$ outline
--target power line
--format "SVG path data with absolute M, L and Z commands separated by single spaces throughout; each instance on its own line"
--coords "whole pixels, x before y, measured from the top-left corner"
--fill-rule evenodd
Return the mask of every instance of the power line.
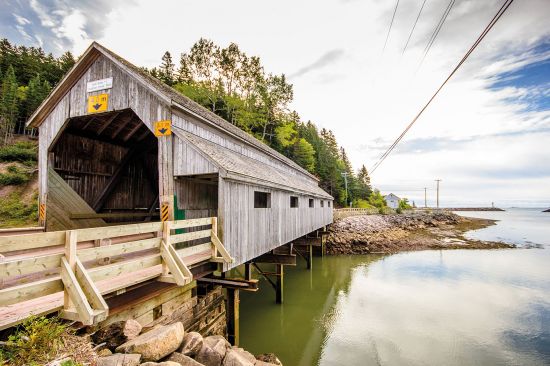
M 505 0 L 504 3 L 470 48 L 457 65 L 420 111 L 413 119 L 400 135 L 384 153 L 370 171 L 371 176 L 374 172 L 392 151 L 418 119 L 421 115 L 431 103 L 446 84 L 466 60 L 502 16 L 513 2 L 515 0 Z
M 456 0 L 450 0 L 450 1 L 435 29 L 426 46 L 424 50 L 424 53 L 418 68 L 420 68 L 429 51 L 434 43 L 440 31 L 450 12 Z
M 397 0 L 396 4 L 392 17 L 389 28 L 388 30 L 386 39 L 384 45 L 382 53 L 384 53 L 389 37 L 392 27 L 396 13 L 399 4 L 399 0 Z
M 406 50 L 408 45 L 416 26 L 421 14 L 427 0 L 424 0 L 421 7 L 413 26 L 409 35 L 406 43 L 402 52 L 402 56 L 404 54 Z

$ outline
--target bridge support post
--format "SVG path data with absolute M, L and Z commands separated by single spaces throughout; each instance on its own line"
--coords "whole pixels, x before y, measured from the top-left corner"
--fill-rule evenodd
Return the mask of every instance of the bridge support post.
M 227 326 L 228 340 L 232 345 L 237 346 L 239 345 L 239 305 L 240 301 L 239 296 L 239 290 L 234 288 L 227 288 L 227 306 L 226 310 L 227 322 Z
M 283 289 L 284 281 L 284 266 L 281 264 L 277 264 L 276 267 L 277 267 L 276 272 L 276 303 L 278 304 L 282 304 L 284 299 L 284 293 Z

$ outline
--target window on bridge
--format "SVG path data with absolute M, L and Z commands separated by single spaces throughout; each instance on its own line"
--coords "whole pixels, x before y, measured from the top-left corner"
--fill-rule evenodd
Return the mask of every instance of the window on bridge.
M 290 207 L 293 208 L 298 208 L 298 197 L 296 196 L 290 196 Z
M 309 199 L 309 206 L 310 208 L 314 208 L 314 199 Z
M 254 208 L 270 208 L 271 206 L 271 194 L 266 192 L 262 192 L 256 191 L 254 193 Z
M 328 205 L 328 207 L 331 207 L 331 201 L 327 201 Z
M 324 200 L 320 200 L 320 207 L 324 207 Z

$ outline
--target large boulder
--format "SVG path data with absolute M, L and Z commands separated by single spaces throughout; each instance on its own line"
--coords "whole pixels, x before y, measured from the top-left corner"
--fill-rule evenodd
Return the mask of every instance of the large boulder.
M 223 361 L 223 366 L 254 366 L 257 361 L 255 357 L 250 353 L 241 348 L 229 348 Z
M 182 366 L 202 366 L 202 364 L 196 361 L 192 358 L 183 354 L 178 352 L 175 352 L 166 360 L 169 361 L 175 362 Z
M 140 354 L 115 354 L 105 357 L 99 357 L 97 360 L 97 366 L 136 366 L 140 364 L 141 356 Z
M 142 327 L 139 322 L 133 319 L 129 319 L 125 321 L 115 322 L 104 328 L 99 330 L 91 336 L 92 340 L 95 344 L 99 344 L 106 343 L 106 347 L 113 350 L 120 345 L 135 338 L 140 334 Z
M 229 342 L 223 337 L 218 335 L 213 335 L 215 336 L 211 336 L 204 338 L 204 344 L 205 344 L 211 348 L 220 355 L 221 359 L 223 359 L 224 358 L 226 353 L 226 349 L 230 347 L 231 346 Z
M 182 345 L 179 351 L 183 354 L 187 356 L 194 357 L 199 352 L 203 345 L 203 337 L 199 333 L 195 332 L 190 332 L 185 334 Z
M 205 343 L 204 343 L 200 351 L 196 354 L 195 360 L 205 366 L 220 366 L 222 362 L 222 358 L 218 352 L 213 349 Z
M 165 361 L 163 362 L 158 362 L 160 363 L 154 362 L 146 362 L 141 364 L 140 366 L 180 366 L 180 364 L 176 362 L 170 361 Z
M 183 341 L 184 333 L 184 328 L 182 322 L 178 322 L 173 324 L 152 329 L 148 332 L 143 334 L 132 340 L 123 344 L 116 348 L 116 352 L 127 353 L 138 353 L 142 355 L 143 360 L 148 361 L 157 361 L 168 355 L 178 349 Z

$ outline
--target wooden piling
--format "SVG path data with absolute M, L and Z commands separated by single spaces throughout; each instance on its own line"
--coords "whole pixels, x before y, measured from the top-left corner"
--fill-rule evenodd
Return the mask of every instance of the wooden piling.
M 227 305 L 226 310 L 227 322 L 227 326 L 228 340 L 232 345 L 237 346 L 239 345 L 239 290 L 232 288 L 227 288 Z
M 276 274 L 277 274 L 276 279 L 276 303 L 281 304 L 283 303 L 284 297 L 283 289 L 284 281 L 284 266 L 281 264 L 277 264 L 276 267 L 277 267 Z

